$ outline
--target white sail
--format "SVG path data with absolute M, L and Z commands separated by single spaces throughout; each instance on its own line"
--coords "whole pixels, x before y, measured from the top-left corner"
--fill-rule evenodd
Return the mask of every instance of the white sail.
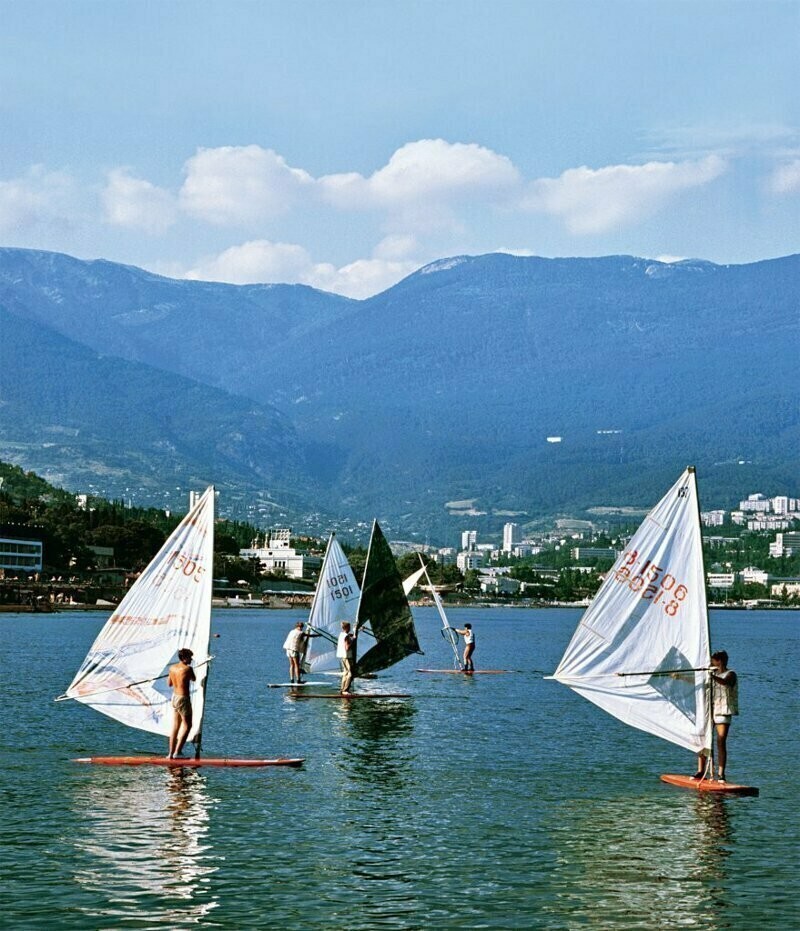
M 402 581 L 404 593 L 408 596 L 417 584 L 423 575 L 427 573 L 424 565 Z
M 178 649 L 187 648 L 193 651 L 196 680 L 192 688 L 193 724 L 189 739 L 193 741 L 202 729 L 205 679 L 208 673 L 214 525 L 214 489 L 210 486 L 164 544 L 103 627 L 65 695 L 132 727 L 168 736 L 172 727 L 171 692 L 166 681 L 167 667 L 175 660 Z
M 553 677 L 624 722 L 696 752 L 710 747 L 711 731 L 707 685 L 710 650 L 695 469 L 689 467 L 646 518 L 606 578 L 583 617 Z
M 346 556 L 335 538 L 335 534 L 331 534 L 319 578 L 308 622 L 318 636 L 309 639 L 304 664 L 307 671 L 318 673 L 339 669 L 339 661 L 336 657 L 336 645 L 343 621 L 350 621 L 355 631 L 360 589 Z

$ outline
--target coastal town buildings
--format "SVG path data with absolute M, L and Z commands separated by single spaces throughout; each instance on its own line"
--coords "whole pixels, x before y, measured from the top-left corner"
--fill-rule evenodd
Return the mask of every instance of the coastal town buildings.
M 509 522 L 504 525 L 503 532 L 503 541 L 502 550 L 507 553 L 511 553 L 515 545 L 521 542 L 521 532 L 518 523 Z
M 41 572 L 43 567 L 43 544 L 41 540 L 19 538 L 3 535 L 0 539 L 0 569 L 5 571 Z
M 320 557 L 311 556 L 292 547 L 290 540 L 292 530 L 285 528 L 271 531 L 260 542 L 257 537 L 248 548 L 240 549 L 239 554 L 242 559 L 257 560 L 263 573 L 284 573 L 287 577 L 297 579 L 308 577 L 312 571 L 319 571 L 322 561 Z

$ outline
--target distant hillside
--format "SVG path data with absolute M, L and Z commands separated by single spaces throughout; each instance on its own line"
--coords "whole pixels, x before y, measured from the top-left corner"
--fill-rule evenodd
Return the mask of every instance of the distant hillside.
M 145 444 L 171 443 L 176 418 L 165 413 L 165 389 L 146 385 L 159 373 L 171 372 L 226 391 L 212 396 L 247 430 L 213 417 L 201 427 L 182 405 L 180 458 L 196 466 L 220 463 L 234 484 L 287 479 L 286 492 L 324 502 L 331 512 L 364 518 L 376 513 L 400 528 L 441 535 L 465 524 L 494 529 L 517 510 L 521 520 L 605 504 L 649 504 L 689 461 L 698 465 L 704 505 L 730 505 L 748 490 L 795 492 L 800 461 L 800 381 L 797 377 L 800 313 L 800 256 L 732 267 L 692 260 L 671 265 L 623 256 L 592 259 L 545 259 L 495 254 L 438 261 L 367 301 L 351 301 L 301 286 L 236 286 L 164 279 L 129 267 L 22 250 L 0 249 L 0 304 L 12 310 L 20 353 L 35 333 L 51 343 L 57 333 L 95 352 L 149 365 L 144 383 L 130 386 L 129 403 L 159 413 L 142 431 Z M 95 432 L 93 451 L 37 446 L 31 429 L 55 401 L 39 395 L 19 396 L 12 412 L 0 407 L 0 425 L 26 447 L 13 460 L 50 475 L 88 474 L 100 466 L 120 469 L 103 437 L 114 430 L 97 378 L 83 395 L 84 434 Z M 81 372 L 67 366 L 62 391 L 92 367 L 101 381 L 120 366 L 87 355 Z M 268 454 L 259 445 L 268 430 L 257 418 L 273 423 Z M 152 465 L 140 469 L 157 483 L 159 475 Z M 127 457 L 131 481 L 140 466 Z
M 293 428 L 277 410 L 141 364 L 100 355 L 34 322 L 22 319 L 0 304 L 3 367 L 0 379 L 0 444 L 4 458 L 34 470 L 56 484 L 78 490 L 155 502 L 165 494 L 164 505 L 185 507 L 186 491 L 212 482 L 238 493 L 226 495 L 228 507 L 244 493 L 280 502 L 290 509 L 301 500 L 303 512 L 309 508 L 312 493 L 303 450 Z

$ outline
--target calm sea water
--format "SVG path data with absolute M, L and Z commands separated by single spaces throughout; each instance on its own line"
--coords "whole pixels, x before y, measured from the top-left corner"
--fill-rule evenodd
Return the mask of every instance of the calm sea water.
M 51 701 L 67 687 L 106 614 L 0 615 L 2 643 L 0 880 L 5 893 L 2 919 L 9 928 L 85 929 L 212 928 L 364 929 L 469 928 L 660 928 L 743 929 L 800 927 L 796 885 L 800 863 L 798 831 L 800 614 L 789 612 L 713 612 L 713 646 L 727 649 L 741 678 L 741 713 L 729 736 L 729 778 L 761 786 L 760 799 L 711 799 L 659 783 L 660 772 L 695 770 L 691 754 L 625 726 L 541 674 L 553 670 L 581 614 L 572 610 L 488 610 L 453 612 L 453 621 L 471 620 L 478 634 L 477 666 L 520 670 L 512 675 L 471 677 L 418 675 L 415 666 L 449 667 L 451 658 L 433 610 L 415 612 L 425 657 L 406 660 L 373 686 L 410 691 L 411 700 L 378 702 L 295 701 L 265 684 L 287 679 L 282 639 L 302 612 L 241 609 L 217 612 L 204 742 L 208 755 L 303 755 L 304 769 L 174 771 L 93 767 L 69 762 L 77 755 L 163 750 L 162 740 L 124 728 L 80 705 Z

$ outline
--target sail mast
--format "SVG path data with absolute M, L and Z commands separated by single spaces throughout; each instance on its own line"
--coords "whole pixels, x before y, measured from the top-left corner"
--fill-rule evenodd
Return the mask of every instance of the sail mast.
M 705 585 L 706 573 L 702 540 L 702 522 L 697 479 L 695 466 L 688 466 L 687 471 L 693 477 L 696 503 L 697 531 L 699 539 L 700 562 L 702 568 L 703 590 L 703 598 L 705 610 L 706 641 L 708 645 L 707 666 L 711 666 L 711 648 L 710 623 Z M 710 770 L 709 776 L 713 776 L 714 766 L 713 715 L 713 707 L 712 680 L 711 673 L 707 672 L 707 678 L 705 689 L 707 732 L 706 737 Z
M 317 584 L 312 601 L 311 607 L 309 613 L 309 621 L 308 626 L 313 626 L 310 622 L 315 615 L 315 610 L 324 581 L 325 574 L 327 567 L 328 559 L 331 548 L 332 542 L 335 536 L 335 532 L 331 532 L 326 546 L 326 550 L 323 559 Z
M 377 524 L 377 519 L 373 517 L 373 521 L 362 578 L 356 614 L 355 633 L 357 642 L 358 631 L 364 622 L 361 617 L 362 611 L 362 607 L 370 558 L 372 551 L 373 541 Z
M 446 630 L 452 631 L 452 628 L 446 615 L 442 601 L 431 580 L 426 565 L 423 560 L 421 554 L 418 554 L 421 563 L 436 606 L 443 624 L 443 632 Z M 454 656 L 454 668 L 459 669 L 463 669 L 462 665 L 455 642 L 449 635 L 447 638 L 451 645 Z

